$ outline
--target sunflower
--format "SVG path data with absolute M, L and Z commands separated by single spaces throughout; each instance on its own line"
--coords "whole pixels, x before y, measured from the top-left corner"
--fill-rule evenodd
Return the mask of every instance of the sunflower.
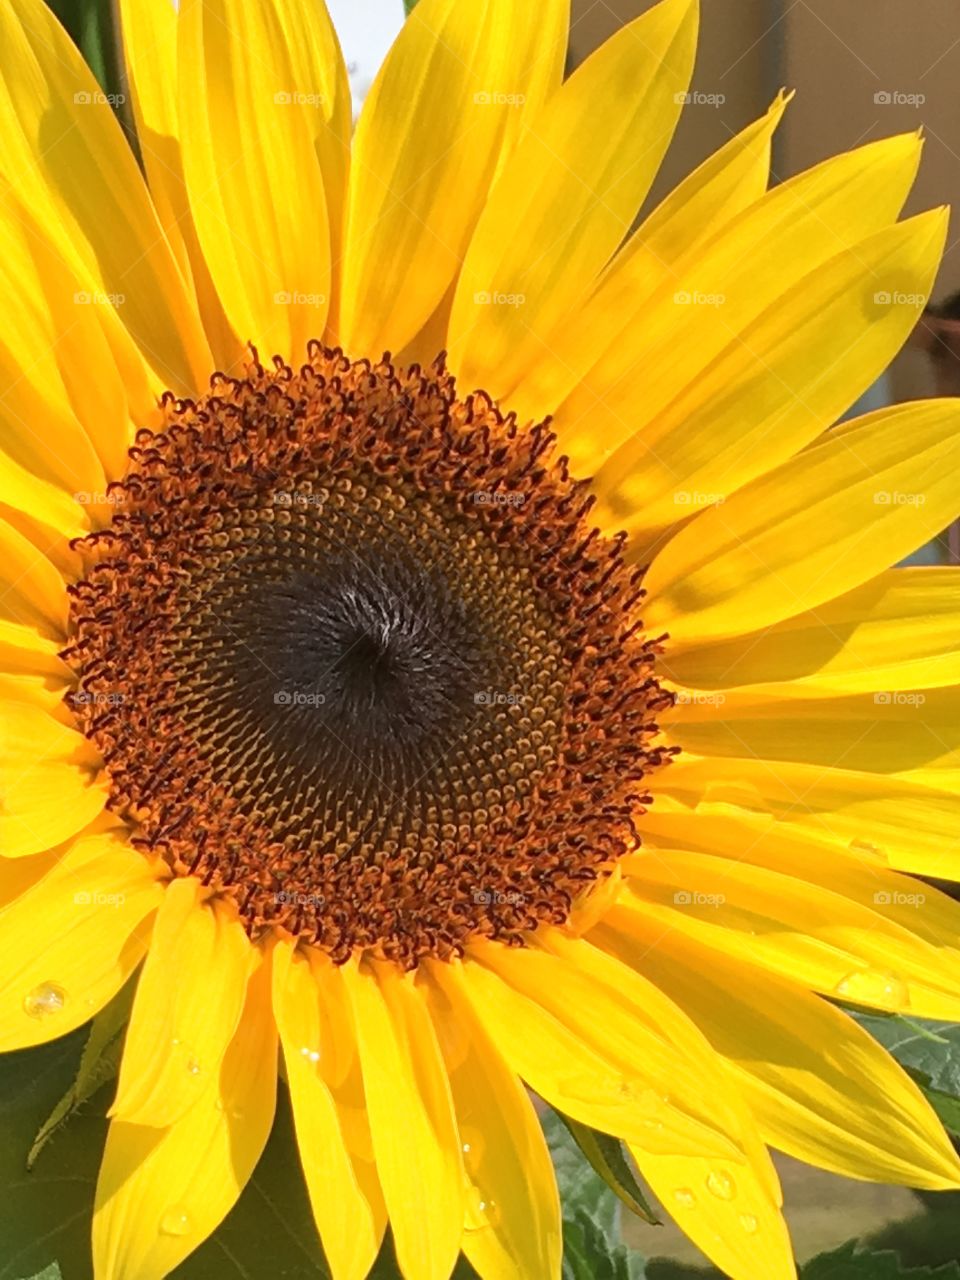
M 561 1249 L 557 1187 L 528 1088 L 574 1119 L 624 1140 L 663 1206 L 729 1277 L 777 1280 L 796 1274 L 769 1146 L 847 1176 L 938 1189 L 960 1186 L 960 1163 L 919 1089 L 839 1005 L 960 1019 L 960 905 L 906 875 L 956 876 L 958 571 L 889 568 L 957 514 L 960 408 L 950 399 L 902 405 L 827 430 L 883 369 L 917 322 L 945 241 L 944 210 L 897 221 L 921 155 L 914 134 L 870 143 L 769 189 L 770 140 L 788 100 L 732 138 L 631 233 L 687 96 L 696 40 L 696 0 L 665 0 L 615 35 L 565 81 L 566 0 L 421 0 L 387 58 L 353 134 L 346 71 L 328 15 L 319 0 L 121 0 L 122 27 L 138 154 L 76 50 L 40 0 L 0 3 L 0 282 L 2 794 L 2 1050 L 39 1045 L 86 1023 L 139 971 L 96 1198 L 92 1245 L 96 1280 L 161 1280 L 215 1229 L 248 1180 L 272 1127 L 281 1052 L 306 1185 L 333 1280 L 363 1280 L 389 1227 L 405 1280 L 445 1280 L 462 1250 L 484 1280 L 556 1279 Z

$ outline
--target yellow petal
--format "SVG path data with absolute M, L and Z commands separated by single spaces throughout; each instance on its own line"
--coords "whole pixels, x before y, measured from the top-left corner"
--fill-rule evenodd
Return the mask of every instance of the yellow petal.
M 140 977 L 127 1033 L 117 1092 L 110 1115 L 131 1124 L 164 1127 L 176 1122 L 189 1110 L 217 1074 L 240 1019 L 254 955 L 242 926 L 223 904 L 204 903 L 198 880 L 180 877 L 170 883 L 157 916 L 144 969 Z
M 895 220 L 914 180 L 921 150 L 917 135 L 905 135 L 873 143 L 832 159 L 776 187 L 722 227 L 709 243 L 679 262 L 650 296 L 642 296 L 637 308 L 629 297 L 630 270 L 608 308 L 607 339 L 602 355 L 567 402 L 557 410 L 555 426 L 575 474 L 592 474 L 603 459 L 636 433 L 635 414 L 645 423 L 691 385 L 728 344 L 731 334 L 746 332 L 751 324 L 803 278 Z M 616 288 L 618 271 L 615 260 L 605 287 Z M 690 338 L 690 325 L 697 326 L 696 344 Z
M 719 1127 L 723 1122 L 723 1098 L 711 1093 L 709 1108 L 706 1104 L 707 1088 L 701 1074 L 710 1062 L 702 1039 L 672 1005 L 635 975 L 628 989 L 600 982 L 591 970 L 592 947 L 580 938 L 571 943 L 577 949 L 562 956 L 533 946 L 517 950 L 494 942 L 472 943 L 463 967 L 464 987 L 506 1061 L 538 1094 L 574 1119 L 664 1153 L 710 1153 L 720 1156 L 737 1156 Z
M 848 1177 L 938 1190 L 958 1185 L 960 1165 L 938 1119 L 917 1086 L 882 1047 L 848 1015 L 793 982 L 735 960 L 626 912 L 620 914 L 615 925 L 603 926 L 595 935 L 599 945 L 640 970 L 689 1014 L 733 1068 L 738 1085 L 766 1140 L 794 1157 Z
M 783 761 L 902 776 L 919 771 L 932 778 L 942 772 L 944 786 L 955 787 L 960 759 L 960 688 L 948 687 L 914 691 L 814 695 L 801 685 L 796 694 L 791 684 L 713 694 L 681 693 L 677 706 L 661 714 L 662 726 L 671 743 L 697 756 L 751 757 L 770 762 Z
M 359 1157 L 354 1129 L 362 1123 L 368 1158 L 372 1156 L 354 1029 L 341 973 L 322 954 L 297 952 L 286 942 L 274 951 L 274 1008 L 281 1039 L 296 1128 L 298 1148 L 313 1212 L 333 1280 L 365 1280 L 377 1256 L 386 1225 L 385 1207 L 372 1159 Z
M 957 677 L 956 652 L 960 635 L 960 570 L 952 567 L 905 567 L 887 571 L 850 592 L 749 636 L 664 656 L 663 669 L 675 682 L 702 690 L 791 682 L 796 691 L 801 684 L 813 693 L 820 691 L 917 690 L 954 683 Z
M 705 362 L 665 408 L 638 389 L 631 416 L 636 434 L 598 469 L 592 487 L 602 496 L 598 520 L 627 530 L 632 540 L 647 544 L 701 507 L 721 500 L 747 482 L 789 459 L 828 428 L 882 373 L 916 325 L 938 269 L 948 224 L 942 210 L 884 229 L 822 265 L 787 291 L 763 314 L 738 333 L 725 319 L 726 305 L 690 306 L 684 353 L 693 360 L 702 351 Z M 700 335 L 721 326 L 729 342 L 718 356 Z
M 12 0 L 0 10 L 0 169 L 35 215 L 45 233 L 71 264 L 83 265 L 97 292 L 119 302 L 123 320 L 145 357 L 166 385 L 182 394 L 194 391 L 208 379 L 212 363 L 192 301 L 158 221 L 132 151 L 104 94 L 70 38 L 41 0 Z
M 0 617 L 12 622 L 34 627 L 43 635 L 64 644 L 66 638 L 68 611 L 66 586 L 61 575 L 40 549 L 5 521 L 0 521 Z
M 681 754 L 659 778 L 657 799 L 639 823 L 645 836 L 666 847 L 685 847 L 697 832 L 709 831 L 714 850 L 725 853 L 771 848 L 781 852 L 787 844 L 804 857 L 811 846 L 852 852 L 858 857 L 926 875 L 960 879 L 960 854 L 956 853 L 954 837 L 960 813 L 960 793 L 943 788 L 944 774 L 918 772 L 903 778 L 779 762 L 775 764 L 743 757 L 702 759 Z
M 0 1002 L 0 1051 L 25 1048 L 57 1038 L 86 1022 L 114 996 L 140 962 L 147 945 L 149 918 L 161 899 L 162 890 L 148 861 L 129 846 L 123 835 L 108 833 L 83 837 L 65 850 L 54 868 L 10 902 L 0 914 L 0 946 L 3 956 Z
M 172 0 L 119 0 L 125 63 L 137 133 L 137 139 L 156 212 L 185 279 L 192 282 L 216 368 L 230 371 L 243 353 L 242 345 L 229 327 L 203 256 L 189 204 L 180 145 L 177 100 L 177 32 L 178 10 Z
M 628 319 L 636 317 L 659 284 L 678 269 L 678 263 L 700 249 L 723 226 L 765 193 L 770 167 L 771 140 L 788 100 L 782 93 L 763 117 L 748 126 L 707 159 L 666 197 L 615 257 L 589 299 L 551 336 L 549 348 L 539 353 L 509 396 L 509 405 L 521 421 L 538 420 L 554 412 L 610 344 L 612 331 L 625 329 Z
M 398 1263 L 405 1280 L 447 1280 L 460 1249 L 464 1209 L 463 1168 L 449 1083 L 426 1006 L 411 977 L 387 962 L 361 969 L 350 962 L 341 968 L 353 1009 L 376 1165 L 390 1220 Z
M 560 83 L 569 22 L 569 0 L 552 0 L 533 6 L 526 0 L 491 0 L 483 5 L 464 0 L 420 0 L 398 37 L 367 98 L 356 132 L 349 200 L 340 339 L 351 355 L 378 357 L 386 348 L 396 353 L 416 335 L 443 298 L 456 274 L 497 169 L 543 101 Z
M 425 967 L 423 985 L 450 1079 L 468 1183 L 463 1251 L 483 1280 L 538 1280 L 559 1275 L 562 1250 L 560 1208 L 554 1173 L 540 1124 L 520 1081 L 503 1060 L 464 991 L 460 964 L 432 963 Z
M 697 0 L 664 0 L 606 41 L 561 87 L 520 142 L 485 206 L 464 261 L 449 326 L 450 362 L 464 388 L 483 387 L 496 397 L 507 397 L 559 328 L 583 301 L 630 228 L 656 174 L 677 122 L 694 61 L 698 16 Z
M 252 342 L 265 360 L 277 355 L 299 363 L 305 356 L 308 341 L 323 335 L 330 298 L 330 240 L 323 181 L 314 146 L 316 86 L 298 82 L 302 61 L 286 45 L 284 15 L 291 0 L 251 0 L 239 8 L 223 0 L 184 0 L 179 17 L 179 104 L 183 157 L 191 209 L 206 259 L 233 329 L 243 342 Z
M 62 483 L 53 483 L 36 475 L 37 469 L 44 469 L 38 453 L 39 440 L 34 436 L 30 440 L 25 451 L 31 465 L 27 467 L 16 461 L 6 452 L 0 448 L 0 505 L 5 513 L 9 508 L 38 522 L 65 541 L 82 536 L 90 531 L 90 518 L 91 505 L 77 501 L 75 490 L 68 493 Z M 0 432 L 8 443 L 10 438 L 12 421 L 9 414 L 0 413 Z
M 67 666 L 58 656 L 61 644 L 50 638 L 43 636 L 33 627 L 0 619 L 0 668 L 5 672 L 48 676 L 60 681 L 65 691 L 71 682 L 72 674 Z
M 93 1228 L 94 1280 L 163 1280 L 212 1233 L 233 1206 L 262 1153 L 272 1125 L 276 1101 L 277 1037 L 270 1002 L 270 960 L 266 957 L 252 976 L 241 1021 L 216 1077 L 188 1113 L 167 1128 L 159 1129 L 113 1120 L 110 1125 L 97 1188 Z
M 816 886 L 790 875 L 705 854 L 648 848 L 642 855 L 625 860 L 631 891 L 621 900 L 626 909 L 716 948 L 721 952 L 785 975 L 816 991 L 861 1006 L 948 1020 L 956 1020 L 960 1006 L 960 961 L 950 948 L 939 946 L 884 914 L 879 904 L 867 905 L 832 887 Z
M 0 851 L 5 858 L 34 854 L 53 847 L 74 836 L 103 812 L 107 796 L 107 785 L 99 770 L 100 760 L 91 743 L 78 732 L 54 718 L 48 709 L 34 701 L 0 697 Z
M 649 592 L 645 622 L 652 632 L 668 631 L 674 647 L 746 633 L 814 607 L 854 588 L 889 567 L 945 527 L 959 506 L 950 478 L 960 462 L 960 408 L 955 400 L 943 399 L 896 406 L 858 419 L 853 429 L 834 434 L 692 520 L 656 557 L 644 582 Z

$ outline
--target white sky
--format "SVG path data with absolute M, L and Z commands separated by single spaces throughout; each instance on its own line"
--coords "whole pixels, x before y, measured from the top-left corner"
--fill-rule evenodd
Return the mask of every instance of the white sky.
M 351 87 L 354 99 L 354 112 L 358 112 L 359 106 L 392 42 L 404 22 L 403 0 L 326 0 L 342 45 L 345 59 L 351 70 Z

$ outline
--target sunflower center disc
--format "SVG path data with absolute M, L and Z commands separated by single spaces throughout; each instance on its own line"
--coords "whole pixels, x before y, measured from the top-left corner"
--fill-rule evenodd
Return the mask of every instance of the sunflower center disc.
M 648 799 L 645 778 L 666 755 L 654 744 L 656 711 L 668 701 L 653 677 L 654 644 L 643 636 L 639 619 L 640 572 L 622 563 L 623 538 L 603 538 L 585 521 L 591 504 L 584 484 L 571 481 L 545 426 L 522 430 L 481 393 L 460 401 L 444 367 L 398 372 L 313 345 L 303 369 L 249 367 L 243 380 L 215 376 L 210 394 L 197 403 L 165 398 L 163 431 L 138 435 L 125 481 L 115 487 L 112 525 L 78 543 L 90 566 L 72 589 L 72 638 L 65 655 L 79 677 L 69 705 L 107 763 L 112 808 L 133 826 L 138 844 L 234 898 L 252 937 L 279 925 L 323 948 L 339 963 L 360 947 L 412 966 L 424 955 L 452 956 L 476 933 L 519 943 L 541 921 L 565 921 L 575 897 L 637 843 L 633 820 Z

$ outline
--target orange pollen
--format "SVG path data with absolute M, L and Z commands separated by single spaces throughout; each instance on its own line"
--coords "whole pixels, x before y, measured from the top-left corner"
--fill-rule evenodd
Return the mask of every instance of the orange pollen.
M 313 343 L 304 367 L 264 369 L 253 356 L 243 379 L 214 375 L 209 393 L 195 403 L 164 396 L 162 431 L 138 433 L 125 479 L 113 487 L 111 527 L 79 540 L 90 570 L 72 589 L 71 641 L 63 653 L 79 678 L 69 706 L 106 763 L 112 809 L 132 826 L 136 844 L 233 900 L 252 938 L 278 927 L 323 949 L 339 964 L 360 948 L 412 967 L 425 955 L 451 958 L 477 934 L 520 945 L 541 922 L 563 923 L 578 895 L 639 842 L 634 820 L 649 801 L 647 778 L 670 754 L 657 740 L 656 712 L 671 702 L 653 676 L 658 643 L 644 636 L 639 613 L 642 571 L 623 562 L 624 536 L 604 537 L 589 522 L 588 484 L 571 480 L 546 423 L 522 429 L 482 392 L 460 399 L 441 358 L 430 371 L 351 360 Z

